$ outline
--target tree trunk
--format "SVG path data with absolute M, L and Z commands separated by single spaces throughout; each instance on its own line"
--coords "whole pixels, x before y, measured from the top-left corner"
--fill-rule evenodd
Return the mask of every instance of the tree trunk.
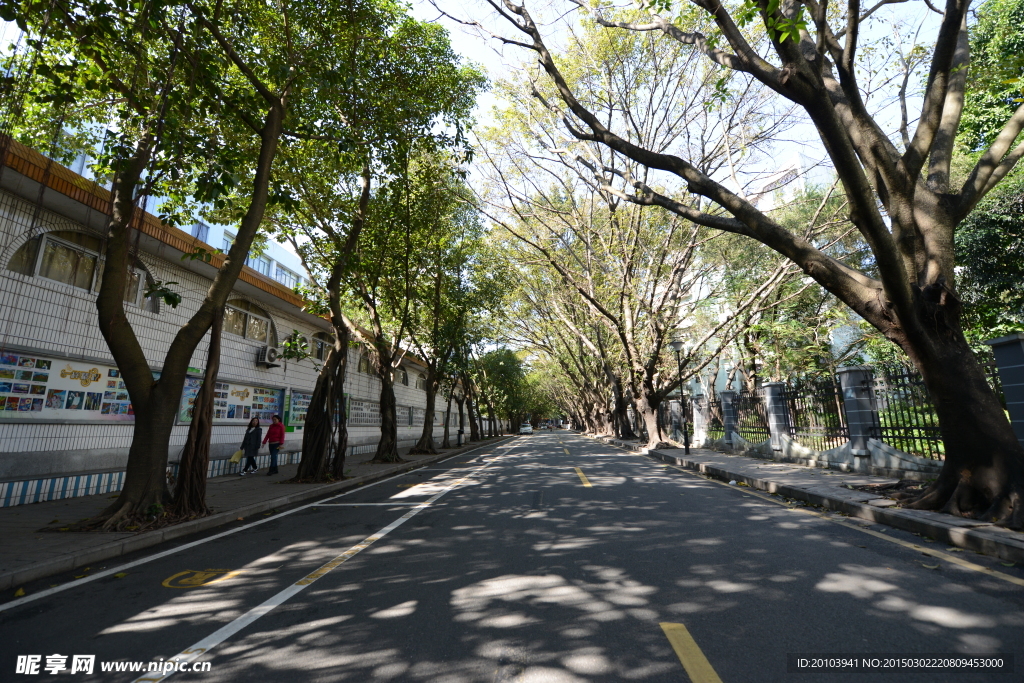
M 475 413 L 474 406 L 474 401 L 468 396 L 465 398 L 467 417 L 470 427 L 470 441 L 479 441 L 481 438 Z
M 347 329 L 343 324 L 341 328 L 335 328 L 335 342 L 319 373 L 309 405 L 303 430 L 302 454 L 295 480 L 303 482 L 320 482 L 343 478 L 347 441 L 347 415 L 343 390 L 347 367 L 348 339 Z
M 915 500 L 909 501 L 904 506 L 919 509 L 934 509 L 1002 524 L 1018 529 L 1024 528 L 1024 454 L 1000 403 L 989 385 L 982 367 L 959 330 L 954 334 L 935 334 L 929 343 L 917 343 L 908 353 L 921 373 L 936 411 L 945 448 L 945 461 L 937 481 Z
M 447 449 L 451 448 L 449 436 L 449 431 L 451 412 L 451 407 L 453 399 L 453 392 L 449 392 L 446 405 L 444 425 L 443 435 L 443 439 L 441 447 L 443 449 Z
M 500 433 L 500 427 L 496 419 L 492 403 L 488 403 L 489 431 L 489 436 L 493 438 Z
M 658 409 L 660 405 L 660 400 L 656 400 L 645 390 L 636 402 L 636 408 L 643 422 L 645 428 L 648 448 L 656 448 L 662 441 L 661 434 L 658 422 Z
M 187 439 L 179 461 L 178 475 L 170 508 L 171 515 L 181 518 L 192 518 L 205 516 L 210 512 L 205 502 L 214 409 L 214 396 L 216 389 L 216 380 L 219 370 L 223 308 L 214 318 L 211 328 L 206 368 L 202 385 L 195 399 Z
M 637 438 L 635 433 L 632 428 L 628 415 L 628 403 L 622 390 L 621 384 L 621 380 L 616 377 L 613 383 L 613 394 L 615 406 L 613 417 L 613 422 L 617 436 L 621 439 L 633 439 Z
M 435 410 L 437 388 L 439 383 L 436 377 L 436 373 L 433 367 L 428 366 L 426 386 L 426 402 L 424 424 L 419 439 L 410 452 L 417 454 L 434 454 L 438 452 L 433 436 L 433 421 Z M 445 432 L 445 440 L 447 440 L 447 426 Z
M 403 462 L 398 453 L 396 402 L 393 384 L 393 371 L 389 364 L 385 366 L 382 361 L 378 376 L 381 381 L 380 400 L 379 400 L 381 420 L 380 439 L 372 462 L 379 463 L 394 463 Z M 382 357 L 387 357 L 381 353 Z

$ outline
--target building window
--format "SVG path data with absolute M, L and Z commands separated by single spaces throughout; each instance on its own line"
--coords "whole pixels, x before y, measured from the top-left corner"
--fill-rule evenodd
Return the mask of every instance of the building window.
M 221 251 L 226 254 L 230 249 L 233 244 L 235 239 L 235 235 L 229 232 L 225 231 L 223 234 L 222 240 Z
M 8 264 L 8 269 L 26 276 L 36 276 L 89 291 L 98 291 L 102 279 L 103 261 L 100 254 L 102 245 L 98 238 L 84 233 L 69 231 L 54 231 L 29 240 L 18 249 Z M 123 300 L 133 305 L 142 306 L 141 298 L 144 288 L 143 283 L 149 279 L 144 268 L 136 267 L 129 270 Z M 147 307 L 157 313 L 157 307 Z
M 92 290 L 97 267 L 100 244 L 99 239 L 80 233 L 60 232 L 45 235 L 42 242 L 42 252 L 36 275 L 41 277 L 88 290 Z
M 422 374 L 418 374 L 416 381 L 416 388 L 425 391 L 427 387 L 427 382 L 426 377 Z
M 360 354 L 358 365 L 358 372 L 367 374 L 371 374 L 371 367 L 369 359 L 366 354 Z
M 271 270 L 271 260 L 264 256 L 250 256 L 246 262 L 247 265 L 258 272 L 269 277 Z
M 197 221 L 192 228 L 192 235 L 200 241 L 206 243 L 207 243 L 209 235 L 209 226 L 201 221 Z
M 407 371 L 403 368 L 399 370 L 399 377 L 401 384 L 406 385 L 404 386 L 409 386 L 409 376 Z
M 290 288 L 294 288 L 296 285 L 301 283 L 301 277 L 292 271 L 277 264 L 275 272 L 275 279 Z
M 326 360 L 330 350 L 333 346 L 333 341 L 329 334 L 323 333 L 315 333 L 313 339 L 313 344 L 312 355 L 318 360 L 322 361 Z
M 276 346 L 276 335 L 274 331 L 273 324 L 268 314 L 258 307 L 244 300 L 233 300 L 226 303 L 223 321 L 223 331 L 227 333 L 272 346 Z

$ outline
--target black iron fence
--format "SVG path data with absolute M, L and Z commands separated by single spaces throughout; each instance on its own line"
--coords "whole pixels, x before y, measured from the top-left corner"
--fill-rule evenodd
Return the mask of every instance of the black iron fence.
M 944 447 L 939 428 L 939 421 L 921 375 L 916 369 L 901 365 L 878 364 L 874 367 L 873 400 L 878 419 L 878 438 L 896 448 L 909 454 L 935 459 L 944 459 Z
M 758 444 L 769 439 L 771 435 L 769 427 L 766 405 L 763 390 L 759 390 L 751 392 L 742 392 L 736 395 L 734 402 L 737 418 L 737 431 L 742 438 L 753 444 Z
M 707 414 L 706 429 L 707 437 L 712 440 L 722 439 L 725 435 L 721 400 L 716 398 L 707 400 Z
M 785 394 L 785 402 L 789 413 L 790 431 L 789 436 L 802 445 L 815 450 L 822 451 L 843 446 L 849 439 L 849 434 L 841 388 L 837 379 L 832 377 L 812 380 L 797 380 L 788 385 Z

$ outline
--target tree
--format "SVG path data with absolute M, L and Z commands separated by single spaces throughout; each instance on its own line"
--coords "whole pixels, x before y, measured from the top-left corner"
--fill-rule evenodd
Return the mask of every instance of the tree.
M 100 163 L 112 181 L 112 211 L 107 227 L 104 274 L 97 299 L 98 322 L 132 399 L 136 417 L 124 488 L 118 499 L 100 518 L 107 528 L 158 515 L 168 497 L 165 476 L 169 439 L 189 361 L 228 297 L 248 255 L 268 205 L 282 198 L 271 190 L 274 164 L 283 135 L 323 137 L 342 142 L 346 125 L 334 115 L 332 105 L 348 84 L 342 77 L 346 56 L 338 37 L 362 31 L 379 21 L 379 5 L 354 1 L 322 12 L 309 2 L 271 6 L 246 1 L 126 6 L 101 2 L 55 6 L 28 0 L 5 5 L 4 16 L 15 15 L 24 29 L 33 30 L 61 47 L 51 68 L 40 72 L 54 87 L 109 104 L 96 112 L 95 124 L 116 129 L 101 155 Z M 159 378 L 155 379 L 122 304 L 131 260 L 137 197 L 148 192 L 176 196 L 178 206 L 194 201 L 239 221 L 236 239 L 225 259 L 202 253 L 194 255 L 220 264 L 207 295 L 168 347 Z M 205 460 L 189 458 L 184 464 L 205 471 Z M 154 292 L 172 301 L 175 294 L 164 285 Z M 181 512 L 202 513 L 202 505 Z
M 1024 156 L 1024 142 L 1016 142 L 1024 125 L 1024 104 L 1008 117 L 959 189 L 950 185 L 950 164 L 963 106 L 969 59 L 967 0 L 948 0 L 938 27 L 916 128 L 900 148 L 865 102 L 859 69 L 866 51 L 858 51 L 862 23 L 882 5 L 864 11 L 856 1 L 835 12 L 817 0 L 792 0 L 782 3 L 754 0 L 725 5 L 709 0 L 690 0 L 676 20 L 657 13 L 624 21 L 609 18 L 583 0 L 574 4 L 608 29 L 658 33 L 701 54 L 724 69 L 746 74 L 803 110 L 812 122 L 843 189 L 851 221 L 870 248 L 874 263 L 873 275 L 826 253 L 811 239 L 788 230 L 733 189 L 701 170 L 693 159 L 643 146 L 622 124 L 599 118 L 572 86 L 525 5 L 510 0 L 488 0 L 519 36 L 500 40 L 532 51 L 558 94 L 550 103 L 564 118 L 565 128 L 575 139 L 597 142 L 636 164 L 684 183 L 687 193 L 663 192 L 635 177 L 624 184 L 621 194 L 639 205 L 657 206 L 706 227 L 754 238 L 790 260 L 906 352 L 921 373 L 935 405 L 946 450 L 944 467 L 935 483 L 906 505 L 992 519 L 1016 528 L 1024 527 L 1024 452 L 962 331 L 962 303 L 956 292 L 954 230 Z M 741 28 L 748 25 L 762 26 L 764 39 L 759 43 Z M 662 14 L 671 8 L 671 0 L 658 0 L 653 7 Z M 703 21 L 714 22 L 710 30 L 704 30 Z

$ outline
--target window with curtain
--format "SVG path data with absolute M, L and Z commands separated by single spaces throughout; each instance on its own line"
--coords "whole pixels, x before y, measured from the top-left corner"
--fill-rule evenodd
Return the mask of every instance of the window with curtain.
M 8 269 L 23 275 L 39 277 L 94 292 L 99 289 L 104 268 L 101 252 L 103 243 L 96 236 L 74 231 L 53 231 L 27 241 L 14 254 L 8 264 Z M 137 263 L 129 270 L 124 295 L 124 301 L 136 306 L 143 306 L 142 296 L 148 279 L 142 263 Z M 144 306 L 148 311 L 159 312 L 158 306 Z
M 233 300 L 226 303 L 223 324 L 223 332 L 242 337 L 260 343 L 276 346 L 276 336 L 270 316 L 262 308 L 243 300 Z

